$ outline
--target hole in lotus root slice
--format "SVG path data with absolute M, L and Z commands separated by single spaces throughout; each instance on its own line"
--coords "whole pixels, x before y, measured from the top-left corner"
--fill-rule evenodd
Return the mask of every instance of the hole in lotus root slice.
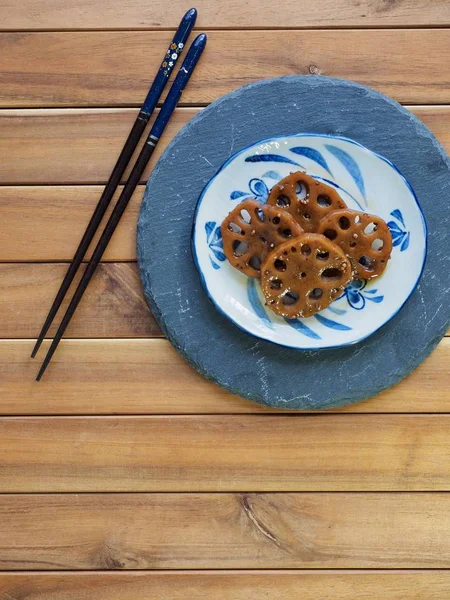
M 326 308 L 344 289 L 351 279 L 351 265 L 341 249 L 321 235 L 309 233 L 304 233 L 292 241 L 288 241 L 281 245 L 273 252 L 268 255 L 261 268 L 261 288 L 268 306 L 278 315 L 287 318 L 306 318 Z M 296 295 L 291 297 L 288 293 Z M 323 258 L 317 258 L 322 254 Z
M 336 281 L 340 280 L 343 276 L 343 272 L 338 268 L 334 267 L 331 267 L 324 270 L 321 275 L 322 278 L 329 281 L 333 280 Z
M 332 241 L 341 248 L 351 261 L 354 278 L 371 279 L 378 276 L 384 271 L 392 249 L 392 237 L 387 225 L 380 217 L 363 212 L 345 209 L 329 213 L 319 223 L 318 232 L 331 239 L 330 231 L 337 233 Z
M 278 207 L 283 208 L 290 206 L 290 200 L 288 196 L 284 195 L 280 195 L 277 199 L 276 204 Z
M 318 205 L 324 208 L 327 208 L 331 206 L 331 199 L 327 196 L 322 194 L 317 197 L 317 201 Z
M 289 212 L 300 225 L 308 232 L 316 232 L 319 220 L 332 211 L 346 208 L 346 205 L 335 188 L 302 172 L 298 171 L 287 176 L 272 188 L 267 201 L 269 205 L 278 207 Z
M 292 231 L 290 228 L 286 228 L 284 229 L 280 229 L 279 231 L 280 235 L 286 238 L 288 238 L 292 237 Z
M 319 300 L 323 295 L 323 290 L 320 288 L 314 288 L 309 294 L 309 298 L 311 298 L 313 300 Z
M 251 222 L 251 217 L 249 211 L 245 209 L 242 209 L 240 212 L 241 219 L 245 222 L 244 223 L 250 224 Z
M 233 222 L 231 222 L 228 224 L 228 228 L 231 232 L 240 234 L 241 235 L 245 235 L 245 231 L 237 224 Z
M 350 219 L 346 216 L 341 216 L 339 219 L 338 224 L 339 222 L 339 226 L 342 230 L 346 230 L 350 228 Z
M 260 270 L 261 265 L 261 261 L 260 257 L 256 256 L 252 256 L 250 260 L 249 261 L 249 265 L 254 269 L 259 272 Z
M 224 253 L 232 266 L 251 277 L 260 277 L 260 266 L 270 252 L 288 239 L 296 238 L 303 233 L 302 229 L 294 220 L 288 212 L 261 203 L 254 199 L 248 199 L 233 209 L 223 222 L 221 227 L 223 242 Z
M 248 252 L 249 248 L 249 244 L 246 242 L 239 240 L 234 240 L 232 245 L 233 249 L 234 256 L 239 257 L 243 256 L 244 255 Z
M 273 279 L 270 283 L 270 288 L 274 290 L 277 289 L 281 289 L 283 284 L 282 280 L 280 279 Z
M 255 211 L 255 213 L 257 217 L 260 222 L 264 222 L 265 218 L 263 210 L 260 208 L 256 208 Z
M 297 181 L 295 184 L 295 192 L 298 199 L 303 203 L 308 203 L 309 189 L 306 183 L 302 181 Z
M 376 262 L 376 260 L 371 258 L 371 257 L 364 255 L 362 256 L 361 256 L 358 262 L 366 271 L 370 272 L 375 270 Z
M 368 236 L 368 235 L 372 235 L 378 229 L 378 225 L 376 223 L 372 222 L 369 222 L 364 229 L 364 234 Z
M 297 303 L 299 299 L 299 295 L 297 292 L 289 290 L 282 297 L 282 301 L 283 305 L 287 306 L 291 306 Z
M 283 272 L 285 271 L 287 267 L 286 262 L 280 259 L 276 259 L 274 263 L 274 266 L 277 271 Z
M 383 249 L 384 243 L 382 239 L 378 238 L 377 238 L 372 242 L 371 246 L 372 250 L 376 251 L 380 251 Z
M 333 229 L 327 229 L 322 233 L 331 241 L 335 240 L 337 236 L 337 231 Z

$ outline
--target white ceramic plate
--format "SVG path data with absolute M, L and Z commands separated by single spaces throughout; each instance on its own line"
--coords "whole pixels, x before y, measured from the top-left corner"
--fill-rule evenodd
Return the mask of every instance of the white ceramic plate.
M 313 134 L 301 134 L 265 140 L 244 149 L 232 156 L 206 185 L 198 202 L 192 238 L 194 259 L 208 295 L 217 308 L 241 329 L 255 336 L 285 346 L 301 349 L 316 349 L 342 346 L 359 342 L 373 333 L 395 316 L 415 289 L 423 269 L 426 256 L 426 226 L 423 215 L 412 187 L 392 163 L 357 143 L 346 138 Z M 247 277 L 229 265 L 223 252 L 220 224 L 230 211 L 239 203 L 250 197 L 254 197 L 265 203 L 270 189 L 282 178 L 297 170 L 303 170 L 335 187 L 349 208 L 365 211 L 379 216 L 387 222 L 393 238 L 393 251 L 383 276 L 367 282 L 363 280 L 354 281 L 346 288 L 345 293 L 326 309 L 310 318 L 287 320 L 277 316 L 265 306 L 258 279 Z

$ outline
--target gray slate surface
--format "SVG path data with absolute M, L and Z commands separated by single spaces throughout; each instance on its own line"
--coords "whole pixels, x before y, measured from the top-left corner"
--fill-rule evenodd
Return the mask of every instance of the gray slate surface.
M 413 115 L 394 101 L 368 88 L 343 80 L 313 76 L 294 76 L 261 81 L 234 91 L 206 108 L 177 135 L 158 162 L 147 185 L 138 225 L 138 259 L 146 298 L 161 327 L 177 350 L 200 373 L 232 392 L 260 403 L 283 408 L 308 409 L 337 407 L 370 397 L 403 379 L 430 353 L 445 333 L 450 321 L 450 268 L 449 239 L 450 161 L 430 131 Z M 428 257 L 420 284 L 400 313 L 377 333 L 359 344 L 339 349 L 301 351 L 284 348 L 248 335 L 231 324 L 208 300 L 193 262 L 191 251 L 191 230 L 196 203 L 204 186 L 226 160 L 238 150 L 261 139 L 300 132 L 336 134 L 351 138 L 394 162 L 410 181 L 416 192 L 428 225 Z

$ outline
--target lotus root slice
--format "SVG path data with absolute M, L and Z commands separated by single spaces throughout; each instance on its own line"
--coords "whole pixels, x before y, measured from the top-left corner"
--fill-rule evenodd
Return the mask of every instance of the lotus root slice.
M 392 249 L 392 237 L 388 227 L 384 220 L 374 215 L 347 209 L 331 213 L 321 220 L 319 226 L 319 233 L 323 234 L 335 244 L 339 246 L 349 258 L 352 265 L 353 277 L 369 280 L 382 274 L 388 262 Z
M 351 264 L 341 249 L 321 235 L 306 233 L 289 242 L 285 242 L 268 255 L 261 268 L 261 286 L 267 304 L 277 315 L 287 318 L 305 318 L 311 316 L 330 305 L 333 301 L 337 299 L 351 279 Z
M 298 171 L 287 176 L 272 188 L 267 203 L 291 214 L 294 219 L 298 222 L 305 232 L 317 232 L 319 221 L 332 211 L 347 208 L 345 203 L 334 188 L 321 182 L 302 172 Z
M 303 233 L 302 229 L 289 213 L 261 203 L 254 199 L 248 199 L 237 206 L 224 220 L 221 228 L 223 240 L 224 252 L 232 266 L 251 277 L 259 277 L 261 265 L 271 251 L 283 243 L 294 238 Z

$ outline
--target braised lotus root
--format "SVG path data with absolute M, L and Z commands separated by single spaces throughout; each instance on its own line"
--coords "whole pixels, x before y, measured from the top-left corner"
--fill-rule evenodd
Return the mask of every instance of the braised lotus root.
M 341 249 L 320 234 L 305 233 L 295 239 L 281 245 L 268 255 L 261 268 L 261 286 L 267 305 L 277 314 L 286 318 L 308 317 L 324 309 L 339 296 L 351 279 L 351 264 Z
M 332 242 L 340 247 L 349 258 L 352 265 L 353 276 L 368 280 L 378 276 L 384 271 L 392 250 L 392 238 L 389 229 L 384 221 L 379 217 L 365 213 L 346 209 L 331 213 L 320 221 L 318 232 L 324 235 Z
M 303 233 L 302 229 L 288 213 L 260 203 L 254 199 L 249 199 L 238 205 L 226 218 L 223 222 L 221 228 L 223 240 L 224 252 L 230 263 L 245 274 L 252 277 L 260 277 L 260 266 L 270 252 L 282 243 Z
M 298 171 L 287 176 L 272 188 L 267 203 L 290 213 L 306 232 L 316 232 L 319 221 L 331 211 L 346 208 L 345 203 L 334 188 L 321 182 L 302 172 Z

